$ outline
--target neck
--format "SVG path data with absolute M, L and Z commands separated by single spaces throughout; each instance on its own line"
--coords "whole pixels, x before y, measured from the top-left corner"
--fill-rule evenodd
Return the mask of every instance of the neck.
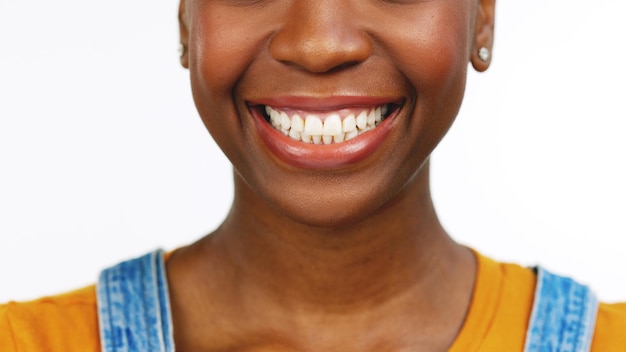
M 429 193 L 427 166 L 398 194 L 363 219 L 330 226 L 314 226 L 303 224 L 277 212 L 250 190 L 242 180 L 236 178 L 236 195 L 230 214 L 220 228 L 195 244 L 175 252 L 167 263 L 170 293 L 177 345 L 186 350 L 228 350 L 253 346 L 289 346 L 293 350 L 333 350 L 353 346 L 353 350 L 388 350 L 447 350 L 459 332 L 470 302 L 475 271 L 474 259 L 469 251 L 453 242 L 438 223 Z
M 236 195 L 232 210 L 221 227 L 201 243 L 204 248 L 228 263 L 232 270 L 240 290 L 253 295 L 257 301 L 262 297 L 292 311 L 313 311 L 329 313 L 363 311 L 410 294 L 430 301 L 427 296 L 438 294 L 439 283 L 452 282 L 460 263 L 467 262 L 468 253 L 450 239 L 441 226 L 435 213 L 429 190 L 428 168 L 427 164 L 411 183 L 389 203 L 363 220 L 339 227 L 320 227 L 301 224 L 275 211 L 255 195 L 241 179 L 235 177 Z

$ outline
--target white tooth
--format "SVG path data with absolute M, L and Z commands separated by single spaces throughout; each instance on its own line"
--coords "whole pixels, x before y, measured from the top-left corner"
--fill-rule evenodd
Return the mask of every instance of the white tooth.
M 389 107 L 387 104 L 386 104 L 382 106 L 381 111 L 382 116 L 383 116 L 387 115 Z
M 291 120 L 288 115 L 284 112 L 281 112 L 280 115 L 280 121 L 282 128 L 288 130 L 291 126 Z
M 322 139 L 321 135 L 313 135 L 312 137 L 311 135 L 314 144 L 321 144 Z
M 278 116 L 279 114 L 278 112 L 270 107 L 267 107 L 266 111 L 270 119 L 275 118 L 275 116 Z
M 328 135 L 324 135 L 322 136 L 323 144 L 327 145 L 332 143 L 333 137 L 334 136 Z
M 317 116 L 313 115 L 308 115 L 305 121 L 304 132 L 309 135 L 314 136 L 321 136 L 323 133 L 323 125 L 321 120 Z
M 382 111 L 381 107 L 379 107 L 375 109 L 375 123 L 378 124 L 382 119 Z
M 336 114 L 331 114 L 333 115 L 328 116 L 324 122 L 323 134 L 326 136 L 330 136 L 331 137 L 338 134 L 342 132 L 342 125 L 340 117 Z
M 342 124 L 343 130 L 342 128 L 343 132 L 347 132 L 356 131 L 356 119 L 354 114 L 350 114 L 344 119 Z
M 333 136 L 333 141 L 336 143 L 340 143 L 344 141 L 345 139 L 345 135 L 344 133 L 340 133 L 340 134 Z
M 289 130 L 282 128 L 280 130 L 283 134 L 287 136 L 289 134 Z
M 289 131 L 289 137 L 293 138 L 291 139 L 299 140 L 301 139 L 301 135 L 300 132 L 295 131 L 292 129 L 290 130 Z
M 367 123 L 367 113 L 366 111 L 362 111 L 356 118 L 356 124 L 359 129 L 363 129 L 366 127 Z
M 354 138 L 358 136 L 359 134 L 359 132 L 357 131 L 352 131 L 345 134 L 345 140 L 349 140 Z
M 276 128 L 280 128 L 280 113 L 272 109 L 270 115 L 270 119 L 272 126 L 274 126 Z
M 301 140 L 306 143 L 311 143 L 311 136 L 307 134 L 303 133 L 301 133 L 300 136 L 301 136 Z
M 268 116 L 271 116 L 271 112 L 274 110 L 269 106 L 265 106 L 265 111 Z
M 367 118 L 367 125 L 369 126 L 373 126 L 375 123 L 376 109 L 372 109 L 368 115 Z
M 297 132 L 303 132 L 304 130 L 304 120 L 297 114 L 296 114 L 292 117 L 291 122 L 291 130 L 293 130 Z

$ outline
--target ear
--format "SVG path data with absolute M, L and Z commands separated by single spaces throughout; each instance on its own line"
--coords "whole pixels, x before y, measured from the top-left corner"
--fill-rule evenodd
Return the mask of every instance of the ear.
M 189 44 L 188 27 L 188 23 L 187 14 L 185 10 L 185 0 L 180 0 L 178 17 L 179 23 L 180 49 L 180 61 L 182 66 L 189 69 Z
M 476 0 L 479 2 L 474 31 L 474 41 L 470 57 L 474 69 L 480 72 L 486 71 L 490 64 L 492 55 L 494 39 L 495 9 L 495 4 L 496 0 Z M 480 48 L 486 48 L 489 54 L 486 60 L 479 55 Z

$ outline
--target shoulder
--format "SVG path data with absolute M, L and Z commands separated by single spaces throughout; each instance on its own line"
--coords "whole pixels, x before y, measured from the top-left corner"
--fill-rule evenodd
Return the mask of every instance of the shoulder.
M 489 306 L 496 312 L 490 323 L 490 329 L 485 341 L 482 346 L 486 350 L 523 350 L 523 345 L 529 325 L 530 316 L 534 304 L 537 279 L 536 273 L 528 268 L 513 264 L 496 262 L 488 258 L 478 256 L 480 270 L 477 283 L 488 281 L 488 288 L 492 296 L 481 301 L 489 302 Z M 601 303 L 598 308 L 595 328 L 592 343 L 591 352 L 626 351 L 626 303 L 619 303 L 613 304 Z
M 595 330 L 593 338 L 592 347 L 592 352 L 601 351 L 622 351 L 626 350 L 626 303 L 615 303 L 613 304 L 601 303 L 598 311 Z
M 95 286 L 89 286 L 82 289 L 55 296 L 46 297 L 27 302 L 10 302 L 6 304 L 0 305 L 0 351 L 6 352 L 21 351 L 99 351 L 98 323 Z

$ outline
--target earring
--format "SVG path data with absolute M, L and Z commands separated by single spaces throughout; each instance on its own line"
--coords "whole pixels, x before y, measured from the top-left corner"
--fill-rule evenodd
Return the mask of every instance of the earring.
M 486 62 L 489 60 L 490 56 L 490 54 L 489 49 L 488 49 L 485 47 L 481 47 L 478 51 L 478 55 L 481 61 Z
M 185 55 L 186 51 L 186 47 L 183 43 L 179 43 L 178 51 L 179 55 L 181 58 Z

